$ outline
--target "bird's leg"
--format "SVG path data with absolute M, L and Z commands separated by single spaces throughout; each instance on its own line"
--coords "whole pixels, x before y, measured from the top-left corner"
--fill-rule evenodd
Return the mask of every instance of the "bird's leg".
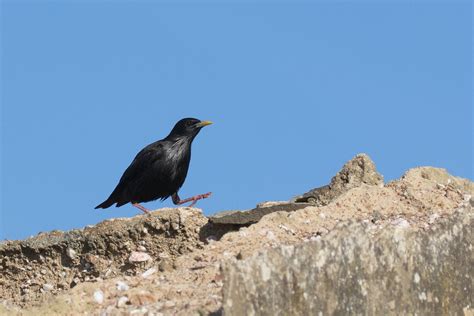
M 190 207 L 194 206 L 198 200 L 204 199 L 210 196 L 212 192 L 207 192 L 209 193 L 201 194 L 197 195 L 183 200 L 181 200 L 177 193 L 174 193 L 172 196 L 172 200 L 175 205 L 181 205 L 188 202 L 193 202 L 188 206 Z
M 146 214 L 150 214 L 150 211 L 149 210 L 138 203 L 132 203 L 133 206 L 136 207 L 142 211 Z

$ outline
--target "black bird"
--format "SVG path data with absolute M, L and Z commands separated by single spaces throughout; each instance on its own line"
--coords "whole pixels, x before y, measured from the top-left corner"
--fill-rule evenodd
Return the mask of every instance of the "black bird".
M 176 123 L 174 127 L 168 136 L 145 147 L 138 153 L 130 165 L 125 171 L 116 187 L 107 200 L 95 207 L 96 209 L 101 208 L 106 209 L 114 204 L 119 207 L 130 202 L 134 206 L 146 213 L 149 211 L 139 203 L 146 202 L 158 199 L 164 200 L 171 196 L 174 204 L 178 205 L 192 201 L 191 206 L 195 204 L 197 200 L 203 199 L 210 196 L 211 192 L 194 196 L 187 199 L 181 200 L 177 193 L 183 184 L 187 174 L 191 156 L 191 148 L 192 142 L 202 128 L 213 123 L 209 121 L 203 121 L 193 118 L 184 118 Z

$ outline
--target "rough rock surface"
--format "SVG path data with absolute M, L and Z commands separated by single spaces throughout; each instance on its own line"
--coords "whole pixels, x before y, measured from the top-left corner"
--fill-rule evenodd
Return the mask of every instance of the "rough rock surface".
M 235 261 L 224 265 L 223 309 L 225 315 L 326 315 L 341 314 L 381 315 L 418 313 L 424 315 L 442 315 L 455 314 L 462 315 L 465 308 L 474 307 L 474 286 L 473 281 L 474 253 L 471 248 L 474 241 L 474 213 L 470 207 L 443 221 L 433 230 L 415 232 L 404 227 L 387 227 L 374 237 L 369 233 L 370 225 L 362 223 L 343 224 L 324 238 L 298 246 L 283 246 L 260 253 L 244 261 Z
M 0 297 L 12 303 L 22 306 L 49 296 L 66 291 L 84 282 L 94 282 L 120 275 L 134 275 L 137 271 L 152 267 L 155 263 L 163 265 L 165 263 L 172 264 L 175 258 L 200 246 L 199 239 L 199 228 L 207 222 L 199 209 L 179 208 L 177 209 L 163 209 L 148 216 L 143 215 L 128 219 L 114 219 L 105 221 L 93 227 L 65 232 L 56 231 L 49 233 L 43 233 L 33 238 L 22 241 L 11 241 L 0 245 Z M 133 260 L 132 253 L 140 253 L 156 260 Z
M 317 206 L 323 206 L 328 204 L 337 197 L 351 189 L 363 185 L 361 184 L 372 185 L 384 185 L 383 176 L 376 171 L 375 165 L 368 155 L 364 154 L 359 154 L 346 163 L 343 167 L 331 180 L 330 184 L 322 187 L 311 190 L 304 194 L 293 199 L 294 202 L 303 202 L 310 203 Z
M 284 202 L 269 205 L 263 204 L 264 205 L 259 205 L 255 208 L 245 211 L 226 211 L 220 212 L 208 218 L 210 222 L 216 224 L 250 225 L 257 222 L 264 216 L 271 213 L 280 211 L 291 212 L 302 209 L 312 204 L 306 203 L 294 203 Z
M 69 232 L 51 232 L 23 241 L 8 241 L 0 245 L 0 314 L 15 315 L 70 315 L 83 314 L 106 315 L 195 315 L 219 314 L 222 310 L 222 289 L 228 276 L 223 274 L 220 267 L 236 260 L 243 260 L 276 247 L 298 245 L 317 240 L 328 242 L 338 238 L 337 226 L 352 222 L 362 223 L 368 238 L 376 238 L 381 232 L 395 228 L 415 234 L 424 231 L 428 236 L 434 226 L 451 218 L 460 210 L 472 212 L 473 183 L 450 175 L 443 169 L 425 167 L 410 170 L 400 179 L 385 185 L 362 182 L 339 195 L 326 205 L 318 207 L 314 205 L 290 212 L 278 211 L 265 215 L 256 223 L 244 226 L 209 223 L 199 210 L 186 208 L 158 210 L 151 217 L 142 216 L 106 221 L 95 226 Z M 336 282 L 350 283 L 355 276 L 343 275 Z M 356 169 L 360 169 L 360 163 L 345 164 Z M 472 257 L 472 247 L 463 255 Z M 346 174 L 358 173 L 348 170 Z M 267 202 L 262 207 L 273 205 Z M 428 288 L 425 294 L 428 300 Z

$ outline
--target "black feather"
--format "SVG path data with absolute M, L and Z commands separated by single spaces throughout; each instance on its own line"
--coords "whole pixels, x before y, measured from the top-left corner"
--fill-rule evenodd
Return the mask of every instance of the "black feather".
M 176 193 L 184 183 L 188 171 L 191 155 L 191 146 L 192 142 L 203 126 L 208 124 L 203 124 L 200 120 L 192 118 L 188 118 L 178 121 L 167 137 L 151 144 L 142 149 L 136 156 L 130 165 L 123 174 L 118 184 L 107 200 L 94 208 L 108 208 L 114 204 L 118 207 L 128 203 L 138 203 L 152 201 L 158 199 L 164 200 Z

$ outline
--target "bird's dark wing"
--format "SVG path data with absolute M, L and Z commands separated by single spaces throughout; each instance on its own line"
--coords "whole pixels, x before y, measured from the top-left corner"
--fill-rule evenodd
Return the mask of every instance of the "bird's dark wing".
M 163 145 L 159 142 L 149 145 L 140 151 L 136 156 L 130 165 L 125 171 L 121 178 L 119 183 L 123 182 L 127 183 L 132 182 L 138 177 L 142 175 L 152 166 L 159 160 L 162 159 L 164 154 L 162 149 Z
M 159 141 L 147 146 L 140 151 L 129 166 L 125 171 L 120 179 L 118 184 L 107 200 L 101 204 L 96 208 L 105 208 L 117 203 L 117 207 L 133 201 L 137 193 L 140 192 L 144 184 L 149 182 L 152 175 L 151 169 L 155 166 L 159 165 L 159 161 L 163 158 L 164 154 L 163 149 L 163 144 Z

